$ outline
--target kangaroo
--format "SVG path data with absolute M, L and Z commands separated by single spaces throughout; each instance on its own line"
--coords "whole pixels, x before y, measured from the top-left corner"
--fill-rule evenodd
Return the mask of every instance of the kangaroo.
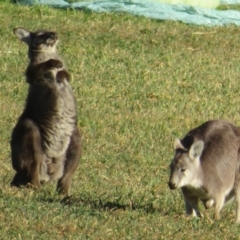
M 29 86 L 25 107 L 12 132 L 11 140 L 10 144 L 11 150 L 12 165 L 16 173 L 10 185 L 18 187 L 29 185 L 39 189 L 44 182 L 53 181 L 57 180 L 57 192 L 65 194 L 69 196 L 73 176 L 77 168 L 81 154 L 81 144 L 80 133 L 77 127 L 77 120 L 76 103 L 69 81 L 70 77 L 62 60 L 58 55 L 56 47 L 58 42 L 58 38 L 56 33 L 47 31 L 41 31 L 31 32 L 23 28 L 16 28 L 13 33 L 22 41 L 28 45 L 28 56 L 30 61 L 26 71 L 26 80 Z
M 235 197 L 237 207 L 236 210 L 236 222 L 240 224 L 240 189 L 239 182 L 240 176 L 239 172 L 240 162 L 240 128 L 228 122 L 221 120 L 212 120 L 204 123 L 200 126 L 188 132 L 186 136 L 181 140 L 177 139 L 174 144 L 175 154 L 170 166 L 170 174 L 169 185 L 170 189 L 174 189 L 181 188 L 184 197 L 186 214 L 201 217 L 203 216 L 198 207 L 198 201 L 201 200 L 206 208 L 208 208 L 214 205 L 215 209 L 215 219 L 220 219 L 220 212 L 225 202 L 226 202 Z

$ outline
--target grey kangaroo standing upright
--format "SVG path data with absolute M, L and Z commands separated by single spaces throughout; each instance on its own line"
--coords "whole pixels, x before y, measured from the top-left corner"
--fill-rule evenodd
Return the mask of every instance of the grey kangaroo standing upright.
M 28 45 L 28 55 L 30 62 L 26 71 L 26 80 L 29 85 L 28 93 L 24 110 L 13 130 L 10 144 L 11 148 L 12 165 L 16 172 L 11 184 L 13 186 L 22 186 L 30 185 L 39 189 L 44 182 L 57 180 L 57 191 L 69 195 L 72 179 L 78 165 L 81 153 L 81 143 L 80 134 L 77 125 L 77 119 L 76 104 L 71 87 L 69 83 L 69 75 L 62 61 L 57 52 L 56 46 L 58 41 L 56 32 L 43 31 L 31 32 L 23 28 L 16 28 L 13 33 L 22 41 Z
M 187 135 L 181 140 L 177 139 L 175 142 L 175 154 L 172 162 L 170 166 L 171 173 L 170 174 L 169 185 L 170 189 L 174 189 L 181 188 L 185 200 L 186 214 L 193 215 L 202 216 L 197 205 L 199 200 L 203 202 L 205 208 L 209 208 L 214 205 L 215 209 L 215 219 L 219 219 L 221 210 L 225 202 L 226 202 L 235 197 L 236 205 L 236 222 L 240 223 L 240 152 L 240 128 L 228 122 L 220 120 L 212 120 L 205 123 L 187 133 Z

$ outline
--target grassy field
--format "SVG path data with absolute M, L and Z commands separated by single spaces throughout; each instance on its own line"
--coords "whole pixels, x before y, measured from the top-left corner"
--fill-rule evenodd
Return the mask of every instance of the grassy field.
M 184 204 L 180 191 L 169 191 L 167 184 L 169 173 L 169 164 L 173 155 L 173 142 L 176 137 L 181 137 L 190 129 L 209 119 L 226 119 L 240 125 L 240 39 L 240 28 L 233 26 L 212 28 L 188 25 L 177 22 L 159 21 L 123 14 L 105 14 L 68 10 L 60 10 L 43 7 L 24 7 L 5 2 L 0 2 L 1 27 L 0 32 L 0 153 L 0 239 L 103 239 L 218 239 L 239 239 L 239 227 L 234 224 L 234 204 L 227 205 L 222 212 L 221 221 L 213 221 L 213 211 L 203 211 L 205 219 L 189 219 L 184 216 Z M 17 25 L 31 30 L 42 29 L 50 29 L 58 32 L 60 39 L 59 50 L 66 62 L 72 77 L 71 81 L 77 101 L 79 122 L 83 140 L 83 157 L 74 178 L 72 189 L 72 198 L 66 201 L 55 193 L 55 184 L 48 184 L 40 191 L 10 188 L 10 182 L 14 174 L 11 164 L 9 142 L 12 129 L 23 108 L 27 90 L 24 74 L 28 61 L 26 53 L 28 48 L 13 35 L 12 31 Z

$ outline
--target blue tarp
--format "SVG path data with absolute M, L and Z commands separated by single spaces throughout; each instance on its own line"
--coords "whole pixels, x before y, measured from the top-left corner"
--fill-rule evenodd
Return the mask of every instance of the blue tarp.
M 141 0 L 100 0 L 68 3 L 67 1 L 61 0 L 19 0 L 18 3 L 30 5 L 39 4 L 49 5 L 55 7 L 65 8 L 86 9 L 99 12 L 125 12 L 137 15 L 145 16 L 151 18 L 163 20 L 174 20 L 192 24 L 212 26 L 221 26 L 225 25 L 230 24 L 240 25 L 240 11 L 228 10 L 221 11 L 213 9 L 207 9 L 198 7 L 194 7 L 187 5 L 172 5 L 163 3 Z M 221 3 L 226 4 L 240 4 L 240 0 L 222 0 Z

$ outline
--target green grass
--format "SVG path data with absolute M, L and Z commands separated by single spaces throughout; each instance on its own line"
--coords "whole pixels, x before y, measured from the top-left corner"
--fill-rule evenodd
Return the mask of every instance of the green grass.
M 188 25 L 170 21 L 159 21 L 123 14 L 103 14 L 70 10 L 61 10 L 44 7 L 24 7 L 1 1 L 0 6 L 1 23 L 0 34 L 0 153 L 1 168 L 0 173 L 0 239 L 189 239 L 238 239 L 239 229 L 234 223 L 234 204 L 227 205 L 222 212 L 221 221 L 213 221 L 213 211 L 203 211 L 205 219 L 187 219 L 184 215 L 184 204 L 180 191 L 170 191 L 167 186 L 169 173 L 168 166 L 173 156 L 173 142 L 176 137 L 181 137 L 189 130 L 210 119 L 226 119 L 240 125 L 240 75 L 240 28 L 233 26 L 212 28 Z M 11 132 L 23 108 L 27 90 L 24 74 L 27 64 L 27 47 L 13 35 L 12 30 L 18 26 L 33 30 L 45 28 L 58 31 L 60 39 L 59 50 L 68 65 L 72 78 L 72 84 L 77 101 L 79 122 L 83 140 L 83 157 L 74 178 L 71 199 L 65 201 L 55 193 L 55 184 L 48 184 L 40 191 L 10 188 L 9 184 L 14 174 L 11 164 L 9 143 Z
M 232 4 L 230 5 L 222 4 L 218 6 L 217 9 L 218 10 L 235 10 L 239 11 L 240 9 L 240 5 L 238 4 Z

